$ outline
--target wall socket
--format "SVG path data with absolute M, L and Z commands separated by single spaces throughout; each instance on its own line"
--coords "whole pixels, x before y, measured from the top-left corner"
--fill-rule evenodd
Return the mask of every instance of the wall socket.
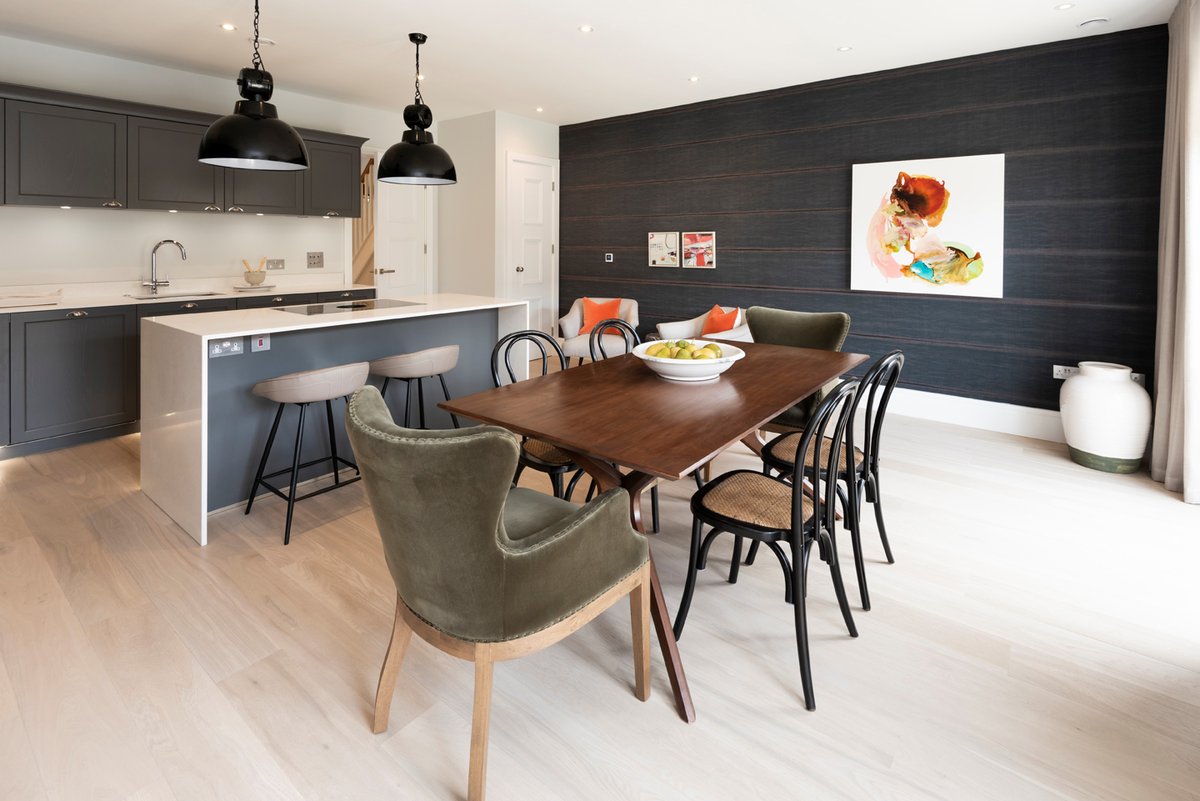
M 1079 370 L 1078 366 L 1054 365 L 1052 371 L 1052 375 L 1054 379 L 1062 380 L 1078 374 Z M 1142 373 L 1131 373 L 1131 380 L 1144 387 L 1146 386 L 1146 376 Z
M 268 259 L 266 263 L 266 270 L 281 270 L 285 269 L 285 259 Z
M 215 358 L 234 355 L 241 355 L 244 351 L 244 345 L 241 337 L 224 340 L 214 340 L 209 342 L 209 358 Z
M 324 256 L 323 252 L 307 252 L 307 269 L 322 269 L 324 266 Z

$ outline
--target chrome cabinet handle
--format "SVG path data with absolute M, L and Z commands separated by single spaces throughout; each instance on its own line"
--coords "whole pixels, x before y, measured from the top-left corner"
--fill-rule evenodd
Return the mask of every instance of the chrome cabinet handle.
M 340 297 L 344 298 L 348 298 L 352 296 L 352 292 L 344 292 L 342 293 L 341 293 Z
M 88 312 L 81 310 L 78 310 L 67 313 L 66 318 L 79 318 L 88 317 Z
M 326 213 L 325 217 L 339 217 L 340 215 L 337 211 L 331 210 Z
M 232 206 L 227 209 L 228 212 L 244 212 L 243 208 L 239 206 Z
M 198 304 L 194 302 L 186 302 L 179 307 L 182 309 L 193 309 L 198 308 Z
M 222 208 L 214 204 L 207 204 L 203 209 L 203 211 L 208 212 L 221 212 Z
M 272 302 L 283 302 L 285 301 L 285 297 L 281 296 L 277 296 L 273 298 L 272 297 Z
M 523 266 L 519 265 L 516 268 L 516 272 L 524 272 L 524 270 Z
M 102 204 L 102 207 L 107 208 L 123 208 L 123 204 L 118 200 L 114 199 L 109 201 Z

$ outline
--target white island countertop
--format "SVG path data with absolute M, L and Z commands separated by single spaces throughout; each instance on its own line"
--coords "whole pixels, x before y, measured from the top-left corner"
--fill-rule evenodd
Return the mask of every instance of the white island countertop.
M 322 328 L 490 309 L 525 307 L 526 301 L 464 294 L 440 293 L 434 294 L 378 299 L 385 302 L 396 301 L 412 304 L 406 305 L 310 315 L 286 311 L 287 307 L 260 308 L 164 316 L 148 316 L 143 319 L 207 340 Z

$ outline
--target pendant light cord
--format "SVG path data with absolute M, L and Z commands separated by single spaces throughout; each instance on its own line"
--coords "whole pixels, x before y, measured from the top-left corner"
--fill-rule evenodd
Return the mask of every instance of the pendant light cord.
M 256 69 L 263 70 L 264 68 L 259 48 L 259 23 L 260 13 L 258 0 L 255 0 L 253 25 L 254 29 L 254 38 L 253 40 L 254 50 L 252 63 Z
M 423 104 L 423 100 L 420 87 L 420 65 L 419 56 L 420 44 L 416 42 L 416 71 L 414 79 L 415 92 L 415 96 L 414 100 L 416 104 Z

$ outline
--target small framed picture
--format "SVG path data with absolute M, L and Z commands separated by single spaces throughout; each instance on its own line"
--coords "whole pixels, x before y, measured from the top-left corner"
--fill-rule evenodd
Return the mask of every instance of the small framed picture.
M 682 232 L 682 246 L 683 266 L 685 268 L 711 269 L 716 268 L 715 245 L 715 232 Z
M 648 261 L 650 267 L 678 267 L 680 263 L 679 258 L 679 232 L 649 232 L 648 237 Z

